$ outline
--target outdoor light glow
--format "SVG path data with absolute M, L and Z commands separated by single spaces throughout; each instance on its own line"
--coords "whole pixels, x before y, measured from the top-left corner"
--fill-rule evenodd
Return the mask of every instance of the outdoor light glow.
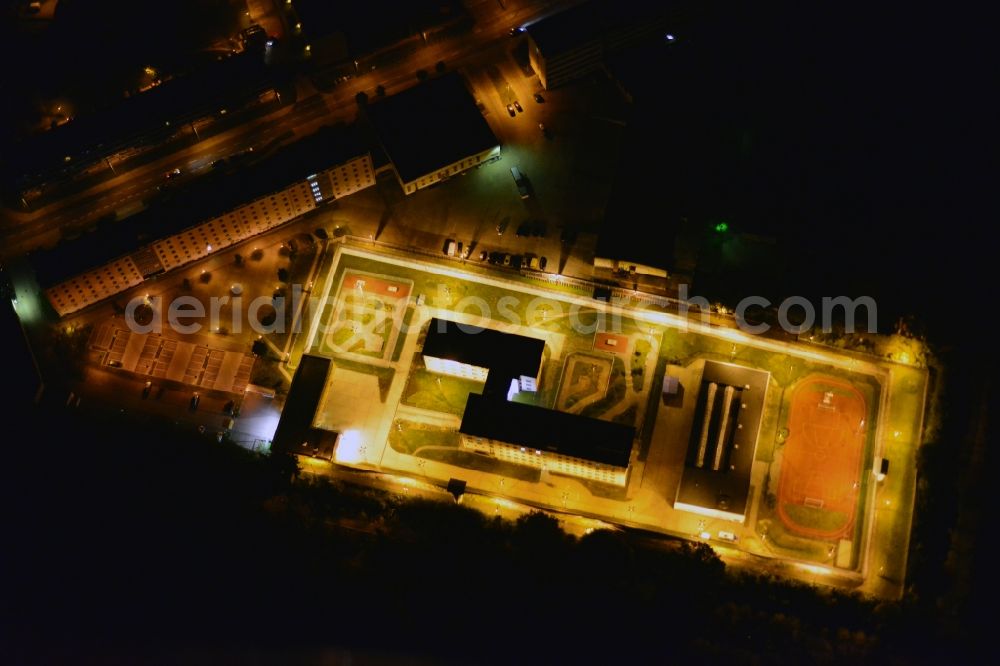
M 725 222 L 721 222 L 714 226 L 715 232 L 723 233 L 728 230 L 728 224 Z
M 338 462 L 351 464 L 361 462 L 363 458 L 361 433 L 356 430 L 348 430 L 341 434 L 339 441 L 336 447 L 335 459 Z

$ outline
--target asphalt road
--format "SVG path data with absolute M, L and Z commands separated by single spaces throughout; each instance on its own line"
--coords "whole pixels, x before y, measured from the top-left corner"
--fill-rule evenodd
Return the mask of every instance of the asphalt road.
M 210 168 L 211 162 L 254 146 L 266 145 L 277 137 L 286 137 L 289 141 L 309 135 L 324 125 L 353 120 L 357 112 L 355 97 L 362 90 L 373 96 L 377 86 L 382 85 L 389 95 L 416 84 L 416 70 L 431 70 L 441 60 L 453 70 L 476 58 L 493 45 L 512 41 L 507 32 L 512 27 L 553 12 L 572 2 L 508 1 L 502 9 L 498 3 L 484 0 L 469 6 L 477 25 L 468 33 L 424 46 L 399 63 L 359 75 L 326 92 L 316 91 L 308 81 L 300 80 L 297 87 L 305 93 L 296 103 L 194 144 L 130 171 L 114 173 L 108 167 L 105 180 L 83 191 L 46 204 L 30 214 L 14 211 L 3 211 L 0 253 L 5 257 L 56 244 L 63 232 L 78 229 L 111 212 L 136 205 L 153 194 L 165 181 L 165 173 L 179 167 L 183 173 L 176 186 Z

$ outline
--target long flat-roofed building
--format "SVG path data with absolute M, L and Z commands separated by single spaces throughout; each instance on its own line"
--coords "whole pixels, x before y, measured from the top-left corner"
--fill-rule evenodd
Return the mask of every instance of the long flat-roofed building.
M 366 106 L 366 114 L 385 152 L 392 163 L 400 185 L 407 195 L 500 156 L 500 145 L 459 74 L 452 73 L 421 83 L 414 87 Z
M 330 359 L 305 353 L 295 373 L 272 442 L 272 449 L 289 453 L 311 455 L 331 459 L 337 436 L 334 432 L 313 427 L 316 411 L 326 387 L 331 365 Z
M 426 367 L 433 372 L 486 382 L 492 368 L 496 368 L 494 379 L 506 384 L 513 379 L 518 380 L 520 390 L 535 391 L 542 364 L 542 356 L 545 344 L 544 340 L 463 324 L 448 320 L 433 318 L 430 323 L 423 347 L 423 354 Z
M 655 35 L 663 35 L 668 23 L 668 11 L 663 4 L 630 1 L 613 3 L 608 0 L 593 0 L 548 17 L 527 27 L 529 42 L 529 61 L 544 88 L 551 89 L 577 79 L 601 68 L 606 55 L 620 51 Z
M 751 469 L 754 458 L 764 400 L 770 376 L 767 372 L 727 363 L 706 361 L 701 380 L 694 419 L 681 479 L 676 493 L 675 508 L 718 518 L 742 522 L 747 511 Z
M 89 248 L 76 245 L 92 239 L 81 239 L 56 248 L 38 259 L 38 275 L 48 299 L 59 316 L 68 315 L 136 286 L 152 276 L 204 258 L 223 249 L 284 224 L 328 202 L 374 185 L 375 179 L 370 153 L 353 131 L 343 128 L 327 128 L 284 148 L 266 161 L 233 174 L 214 173 L 202 183 L 195 183 L 163 209 L 150 209 L 129 219 L 129 223 L 112 229 Z M 151 237 L 153 242 L 140 246 L 138 237 Z
M 464 447 L 513 463 L 618 486 L 626 486 L 635 431 L 634 427 L 511 401 L 493 396 L 469 394 L 459 433 Z
M 486 382 L 482 394 L 469 394 L 459 430 L 461 446 L 512 463 L 623 487 L 627 484 L 629 466 L 635 435 L 634 427 L 562 412 L 513 400 L 519 391 L 535 391 L 541 370 L 545 344 L 543 340 L 435 318 L 431 320 L 423 349 L 425 366 L 432 371 Z

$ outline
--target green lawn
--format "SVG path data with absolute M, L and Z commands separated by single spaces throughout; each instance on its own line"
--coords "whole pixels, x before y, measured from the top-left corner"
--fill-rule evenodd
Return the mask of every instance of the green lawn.
M 459 415 L 463 414 L 469 393 L 482 393 L 483 383 L 433 373 L 425 369 L 414 366 L 404 391 L 402 402 L 410 406 Z
M 770 519 L 759 519 L 756 526 L 757 533 L 763 534 L 766 529 L 766 542 L 770 549 L 780 556 L 802 559 L 818 562 L 828 562 L 830 557 L 829 550 L 831 543 L 802 538 L 789 533 L 777 517 Z
M 396 421 L 390 431 L 389 438 L 389 444 L 395 450 L 407 454 L 411 454 L 425 447 L 449 447 L 456 448 L 460 445 L 458 433 L 453 430 L 429 425 L 402 421 Z
M 886 435 L 883 453 L 890 461 L 890 472 L 881 485 L 879 501 L 889 500 L 894 510 L 882 512 L 879 517 L 878 528 L 880 535 L 879 546 L 885 558 L 885 570 L 883 575 L 890 580 L 900 581 L 905 579 L 907 549 L 900 544 L 908 545 L 913 511 L 911 500 L 916 482 L 916 450 L 921 444 L 920 422 L 923 397 L 927 373 L 918 368 L 894 367 L 891 377 L 889 390 L 890 400 L 885 430 Z

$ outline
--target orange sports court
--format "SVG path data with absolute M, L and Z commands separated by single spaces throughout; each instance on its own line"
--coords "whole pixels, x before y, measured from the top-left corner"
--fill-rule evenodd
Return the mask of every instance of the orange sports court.
M 866 400 L 859 390 L 848 382 L 824 376 L 806 378 L 793 392 L 787 423 L 788 434 L 784 449 L 778 492 L 778 514 L 789 530 L 805 536 L 828 539 L 844 538 L 850 533 L 854 524 L 860 485 L 862 458 L 865 446 Z M 822 527 L 803 523 L 802 515 L 815 512 L 793 511 L 795 505 L 829 513 Z

